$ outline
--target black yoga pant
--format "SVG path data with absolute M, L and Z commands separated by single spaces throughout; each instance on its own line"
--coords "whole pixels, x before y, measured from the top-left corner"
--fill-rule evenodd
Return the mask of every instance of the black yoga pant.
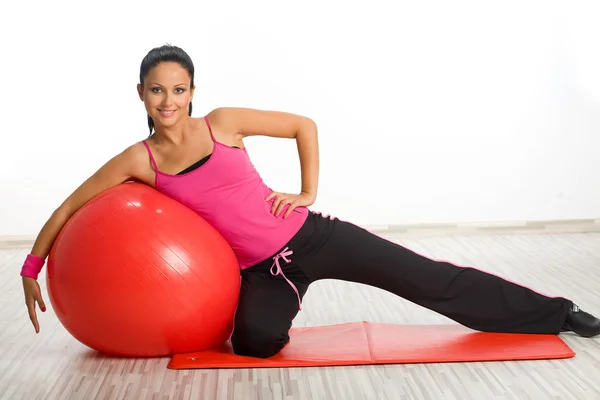
M 457 266 L 448 262 L 434 261 L 371 233 L 353 224 L 336 219 L 327 218 L 317 213 L 310 212 L 307 220 L 301 229 L 285 247 L 294 253 L 278 260 L 284 276 L 271 274 L 273 257 L 242 271 L 242 285 L 231 342 L 235 354 L 264 358 L 276 355 L 289 341 L 288 333 L 299 310 L 299 298 L 303 297 L 311 283 L 323 279 L 335 279 L 365 284 L 391 292 L 407 300 L 439 313 L 465 326 L 478 331 L 495 332 L 559 334 L 573 302 L 562 297 L 547 297 L 527 288 L 474 268 Z M 298 294 L 285 277 L 298 289 Z

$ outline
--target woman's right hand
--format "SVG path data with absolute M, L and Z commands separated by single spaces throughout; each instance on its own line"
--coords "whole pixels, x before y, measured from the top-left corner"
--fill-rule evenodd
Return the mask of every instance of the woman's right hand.
M 36 302 L 39 306 L 41 311 L 44 312 L 46 311 L 46 307 L 42 297 L 40 287 L 38 283 L 35 279 L 28 277 L 22 277 L 25 299 L 30 319 L 34 326 L 36 333 L 40 333 L 39 324 L 37 319 L 36 306 Z

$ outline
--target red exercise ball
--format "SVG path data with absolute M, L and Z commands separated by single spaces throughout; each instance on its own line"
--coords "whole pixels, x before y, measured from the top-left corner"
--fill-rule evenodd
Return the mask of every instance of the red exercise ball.
M 223 237 L 202 218 L 190 209 L 152 188 L 141 183 L 129 182 L 107 190 L 90 201 L 74 214 L 58 235 L 49 255 L 47 271 L 47 285 L 49 298 L 58 318 L 68 332 L 85 345 L 100 352 L 122 356 L 151 357 L 203 350 L 219 346 L 227 341 L 233 328 L 233 320 L 239 297 L 240 277 L 238 262 L 232 249 Z

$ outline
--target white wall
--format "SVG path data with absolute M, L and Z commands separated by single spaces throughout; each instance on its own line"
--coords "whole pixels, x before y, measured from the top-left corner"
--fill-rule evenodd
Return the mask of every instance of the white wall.
M 319 199 L 313 208 L 364 225 L 440 222 L 475 222 L 600 217 L 600 156 L 600 87 L 599 6 L 594 2 L 510 1 L 373 1 L 369 2 L 242 0 L 206 2 L 191 1 L 79 2 L 6 2 L 0 13 L 1 56 L 0 235 L 35 235 L 50 214 L 76 186 L 119 150 L 147 136 L 145 111 L 135 92 L 141 59 L 151 48 L 168 42 L 182 47 L 195 59 L 197 86 L 194 116 L 201 116 L 216 106 L 241 106 L 288 111 L 311 116 L 320 126 L 321 175 Z M 295 191 L 300 187 L 298 159 L 293 141 L 252 137 L 247 143 L 251 156 L 268 184 L 276 190 Z

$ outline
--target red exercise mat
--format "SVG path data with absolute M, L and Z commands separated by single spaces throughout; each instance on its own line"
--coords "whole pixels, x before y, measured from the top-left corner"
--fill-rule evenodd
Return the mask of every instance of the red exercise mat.
M 389 364 L 525 360 L 572 358 L 576 353 L 556 335 L 528 334 L 486 333 L 471 330 L 461 325 L 400 325 L 359 322 L 327 326 L 291 328 L 290 333 L 291 341 L 279 354 L 267 359 L 248 357 L 233 354 L 229 342 L 219 349 L 175 355 L 168 365 L 169 369 L 248 368 L 265 368 Z

